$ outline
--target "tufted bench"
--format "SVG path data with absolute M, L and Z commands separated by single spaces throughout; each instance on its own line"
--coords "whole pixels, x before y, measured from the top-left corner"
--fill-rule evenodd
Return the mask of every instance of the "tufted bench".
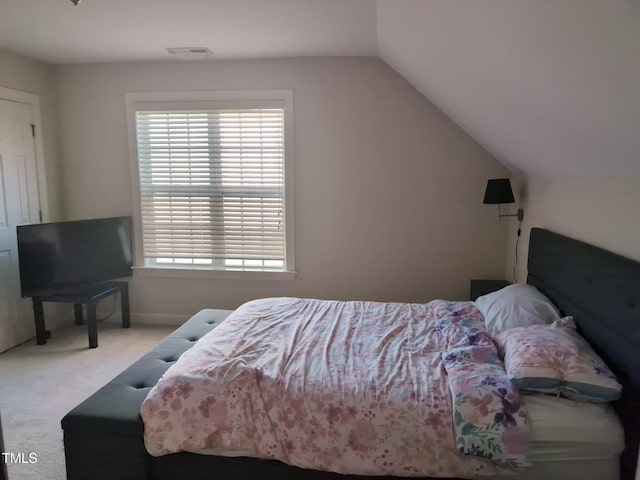
M 150 389 L 177 358 L 200 338 L 217 326 L 230 314 L 230 310 L 208 310 L 200 311 L 166 338 L 160 344 L 67 414 L 62 420 L 65 454 L 68 480 L 84 480 L 90 478 L 94 480 L 140 480 L 151 478 L 151 458 L 146 452 L 143 441 L 143 424 L 139 414 L 140 407 Z

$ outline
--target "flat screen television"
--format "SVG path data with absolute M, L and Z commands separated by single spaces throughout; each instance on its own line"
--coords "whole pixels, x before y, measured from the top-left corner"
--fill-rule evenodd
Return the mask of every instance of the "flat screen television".
M 22 297 L 29 297 L 49 295 L 67 290 L 86 286 L 131 275 L 132 257 L 131 228 L 131 216 L 116 217 L 17 226 L 17 237 L 21 290 Z

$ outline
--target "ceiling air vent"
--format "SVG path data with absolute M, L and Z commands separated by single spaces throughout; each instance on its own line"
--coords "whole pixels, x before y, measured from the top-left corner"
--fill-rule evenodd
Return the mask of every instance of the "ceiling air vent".
M 213 53 L 209 48 L 205 47 L 178 47 L 176 48 L 167 48 L 168 53 L 172 56 L 174 56 L 177 58 L 194 59 L 211 57 Z

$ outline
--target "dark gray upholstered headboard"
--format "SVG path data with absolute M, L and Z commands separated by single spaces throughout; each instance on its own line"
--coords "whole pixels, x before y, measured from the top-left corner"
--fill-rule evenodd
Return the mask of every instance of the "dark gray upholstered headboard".
M 618 377 L 624 388 L 622 398 L 613 405 L 624 424 L 626 449 L 621 459 L 621 479 L 634 480 L 640 437 L 640 263 L 631 260 L 585 243 L 543 229 L 533 228 L 530 235 L 527 282 L 535 286 L 552 300 L 564 315 L 572 315 L 579 326 L 580 332 L 606 362 Z

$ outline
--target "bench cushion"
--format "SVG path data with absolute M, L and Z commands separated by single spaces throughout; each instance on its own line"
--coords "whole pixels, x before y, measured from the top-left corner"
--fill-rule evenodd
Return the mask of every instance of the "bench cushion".
M 214 328 L 232 312 L 228 310 L 209 310 L 202 310 L 171 334 L 156 347 L 129 367 L 66 415 L 61 422 L 63 430 L 78 430 L 119 434 L 142 433 L 143 427 L 139 414 L 140 407 L 149 390 L 176 359 L 200 338 Z
M 146 478 L 148 465 L 143 440 L 143 423 L 140 417 L 140 407 L 150 389 L 177 358 L 203 336 L 222 322 L 233 311 L 207 309 L 199 312 L 168 336 L 161 343 L 68 413 L 62 420 L 68 480 L 90 478 L 115 480 L 119 478 L 133 479 Z M 112 471 L 115 465 L 118 471 Z

